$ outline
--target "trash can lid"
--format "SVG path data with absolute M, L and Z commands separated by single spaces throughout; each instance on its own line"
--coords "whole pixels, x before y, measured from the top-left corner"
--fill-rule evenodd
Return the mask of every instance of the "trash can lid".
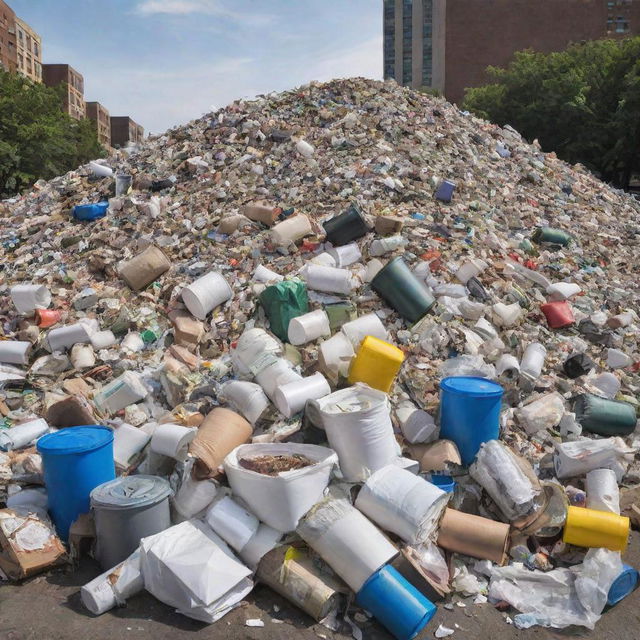
M 638 571 L 629 565 L 623 564 L 623 570 L 616 578 L 612 584 L 608 593 L 607 604 L 613 606 L 633 591 L 638 583 L 639 575 Z
M 462 395 L 478 397 L 497 397 L 503 394 L 503 387 L 497 383 L 485 378 L 477 377 L 468 377 L 462 376 L 460 377 L 450 377 L 443 379 L 440 383 L 440 388 L 445 391 Z
M 113 441 L 113 433 L 111 429 L 107 427 L 98 425 L 88 425 L 67 428 L 42 436 L 37 443 L 37 448 L 38 452 L 52 455 L 62 455 L 80 453 L 85 453 L 97 449 Z
M 111 480 L 96 487 L 90 492 L 91 506 L 106 509 L 124 509 L 137 508 L 157 503 L 169 496 L 172 492 L 169 482 L 163 478 L 151 475 L 134 475 Z

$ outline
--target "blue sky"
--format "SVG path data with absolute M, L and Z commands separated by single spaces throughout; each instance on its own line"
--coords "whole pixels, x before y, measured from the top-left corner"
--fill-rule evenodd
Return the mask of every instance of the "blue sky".
M 358 75 L 380 79 L 382 72 L 382 2 L 378 0 L 6 0 L 19 16 L 27 22 L 43 37 L 43 63 L 69 63 L 85 76 L 85 99 L 101 101 L 113 115 L 129 115 L 151 132 L 158 133 L 176 124 L 181 124 L 241 97 L 290 88 L 311 81 Z

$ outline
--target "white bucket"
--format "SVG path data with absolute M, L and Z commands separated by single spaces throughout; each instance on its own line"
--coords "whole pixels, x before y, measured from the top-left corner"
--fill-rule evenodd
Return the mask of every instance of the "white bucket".
M 0 362 L 9 364 L 24 365 L 28 364 L 29 360 L 29 356 L 32 346 L 29 341 L 24 341 L 4 340 L 0 342 Z
M 259 527 L 259 520 L 251 513 L 242 507 L 230 497 L 226 496 L 218 500 L 209 508 L 205 517 L 207 524 L 237 552 L 241 551 L 248 542 L 256 533 Z
M 259 519 L 278 531 L 287 532 L 295 530 L 299 520 L 321 497 L 329 482 L 332 468 L 337 461 L 336 455 L 331 449 L 309 444 L 282 443 L 280 444 L 256 444 L 242 445 L 233 450 L 225 459 L 224 466 L 229 484 L 234 494 L 243 500 Z M 261 474 L 242 467 L 238 461 L 244 458 L 271 455 L 294 455 L 299 454 L 315 461 L 314 465 L 295 470 L 282 472 L 275 476 Z
M 546 356 L 546 349 L 541 343 L 531 343 L 525 349 L 520 366 L 520 373 L 533 380 L 536 380 L 541 374 Z
M 303 410 L 308 400 L 318 399 L 331 393 L 330 387 L 324 376 L 318 372 L 311 376 L 285 384 L 280 384 L 276 390 L 274 399 L 276 407 L 285 417 L 289 418 L 293 415 Z
M 78 343 L 87 343 L 91 342 L 91 338 L 98 330 L 98 324 L 96 319 L 83 319 L 77 323 L 60 327 L 49 331 L 47 335 L 47 340 L 51 352 L 62 351 L 69 348 Z
M 35 419 L 15 426 L 5 430 L 0 430 L 0 449 L 8 451 L 25 447 L 29 445 L 35 440 L 45 434 L 49 429 L 48 423 L 43 419 Z
M 310 264 L 305 269 L 303 275 L 308 287 L 311 289 L 327 293 L 336 293 L 346 295 L 350 293 L 355 287 L 355 283 L 353 275 L 349 270 Z
M 253 275 L 253 279 L 258 282 L 268 283 L 270 282 L 281 281 L 284 279 L 283 276 L 262 265 L 258 265 L 255 270 Z
M 437 439 L 439 429 L 436 425 L 433 417 L 426 412 L 418 408 L 410 401 L 404 401 L 397 406 L 395 410 L 395 414 L 404 437 L 410 444 L 427 443 Z
M 150 435 L 141 429 L 126 423 L 123 423 L 114 429 L 113 452 L 115 462 L 118 467 L 125 470 L 134 462 L 151 439 Z
M 338 332 L 332 337 L 322 342 L 319 348 L 319 365 L 322 371 L 331 379 L 336 381 L 339 375 L 346 377 L 348 373 L 351 362 L 355 355 L 355 352 L 351 342 L 344 333 Z
M 19 313 L 26 315 L 32 315 L 36 309 L 47 309 L 51 302 L 51 296 L 49 290 L 44 285 L 24 284 L 14 285 L 10 290 L 10 294 L 13 303 Z
M 227 282 L 221 274 L 216 272 L 210 272 L 195 281 L 183 289 L 181 294 L 182 299 L 190 313 L 199 320 L 205 320 L 207 316 L 211 311 L 231 298 L 233 293 L 231 288 Z
M 174 459 L 180 462 L 184 462 L 187 457 L 189 445 L 194 438 L 197 432 L 197 428 L 190 428 L 174 424 L 160 424 L 154 431 L 151 440 L 151 451 Z
M 221 388 L 221 395 L 232 407 L 236 411 L 241 414 L 254 426 L 268 408 L 270 403 L 260 385 L 252 382 L 236 380 L 232 380 L 225 383 Z
M 94 351 L 91 344 L 78 344 L 73 345 L 71 350 L 70 359 L 74 368 L 78 370 L 84 369 L 95 366 L 96 360 Z
M 585 485 L 586 493 L 586 504 L 587 508 L 592 509 L 620 514 L 620 498 L 618 485 L 615 472 L 610 469 L 595 469 L 586 473 L 586 481 Z
M 111 330 L 97 332 L 90 337 L 90 341 L 94 349 L 98 350 L 106 348 L 115 344 L 117 340 L 115 336 Z
M 394 465 L 390 465 L 379 470 L 372 475 L 363 486 L 356 499 L 355 506 L 374 522 L 384 530 L 393 532 L 406 542 L 413 545 L 426 541 L 436 529 L 451 495 L 424 479 Z
M 298 214 L 283 221 L 274 226 L 271 230 L 271 235 L 274 243 L 280 246 L 286 246 L 301 239 L 305 236 L 311 234 L 313 230 L 311 223 L 306 215 Z
M 330 266 L 334 266 L 339 268 L 346 267 L 359 261 L 363 257 L 357 243 L 353 242 L 348 244 L 330 249 L 326 252 L 333 258 L 335 264 Z
M 297 533 L 344 581 L 356 594 L 365 582 L 379 569 L 397 555 L 398 550 L 366 517 L 346 500 L 328 498 L 317 504 L 298 526 Z
M 374 313 L 369 313 L 354 320 L 346 323 L 342 326 L 341 330 L 347 337 L 350 341 L 354 350 L 357 350 L 366 336 L 373 336 L 385 342 L 389 340 L 388 332 L 379 317 Z
M 461 282 L 466 285 L 471 278 L 476 277 L 488 267 L 487 263 L 479 259 L 471 259 L 463 264 L 456 273 L 456 278 Z
M 282 345 L 275 337 L 260 328 L 253 328 L 244 331 L 238 340 L 235 348 L 230 352 L 235 372 L 239 375 L 248 376 L 257 376 L 261 370 L 272 364 L 278 356 L 282 355 Z
M 315 340 L 323 336 L 326 336 L 331 334 L 329 319 L 325 311 L 321 309 L 291 319 L 288 328 L 288 338 L 290 343 L 296 346 L 302 345 Z
M 552 284 L 546 289 L 546 291 L 549 301 L 564 301 L 581 292 L 581 287 L 574 283 L 561 282 Z
M 265 524 L 260 524 L 256 533 L 240 551 L 239 556 L 248 567 L 255 571 L 262 558 L 269 552 L 277 546 L 283 535 L 281 532 Z
M 184 478 L 173 500 L 173 506 L 178 515 L 186 520 L 193 518 L 205 510 L 214 500 L 218 491 L 218 485 L 213 479 L 199 480 L 194 479 L 191 473 L 187 473 Z
M 275 398 L 275 394 L 278 387 L 296 381 L 302 380 L 302 376 L 297 373 L 292 367 L 290 362 L 282 358 L 278 358 L 273 363 L 262 370 L 255 377 L 256 381 L 262 388 L 266 395 L 273 401 Z
M 111 413 L 115 413 L 120 410 L 143 399 L 147 396 L 147 390 L 141 381 L 137 373 L 130 371 L 125 371 L 122 375 L 115 379 L 104 387 L 94 395 L 94 402 L 100 411 Z
M 387 394 L 362 384 L 356 385 L 337 391 L 318 400 L 309 401 L 307 409 L 312 415 L 312 422 L 323 425 L 330 446 L 338 455 L 341 470 L 346 482 L 363 482 L 375 471 L 394 462 L 399 456 L 399 450 L 394 435 L 390 417 L 390 406 Z

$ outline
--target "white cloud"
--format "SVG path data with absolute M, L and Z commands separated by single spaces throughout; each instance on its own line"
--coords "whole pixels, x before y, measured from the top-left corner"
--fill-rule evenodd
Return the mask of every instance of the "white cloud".
M 236 11 L 228 7 L 220 0 L 143 0 L 134 8 L 134 13 L 145 16 L 158 15 L 183 15 L 200 14 L 213 15 L 231 20 L 235 22 L 249 26 L 263 26 L 271 22 L 272 17 L 264 14 L 257 14 L 253 11 Z

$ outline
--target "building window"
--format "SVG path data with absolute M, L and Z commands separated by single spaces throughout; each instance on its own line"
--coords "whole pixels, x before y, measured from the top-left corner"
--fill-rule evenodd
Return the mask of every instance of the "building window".
M 36 57 L 39 57 L 39 47 L 37 42 L 34 42 L 33 48 L 33 52 Z
M 404 85 L 410 84 L 412 79 L 412 38 L 413 4 L 412 0 L 403 0 L 403 48 L 402 83 Z
M 433 76 L 432 78 L 433 70 L 432 60 L 433 56 L 432 36 L 433 0 L 424 0 L 423 5 L 423 47 L 422 56 L 423 60 L 422 73 L 422 79 L 421 81 L 423 86 L 432 86 Z
M 384 46 L 383 44 L 384 54 L 384 79 L 395 77 L 395 0 L 384 0 L 384 13 L 383 34 Z
M 622 16 L 618 16 L 616 22 L 616 33 L 625 33 L 629 31 L 629 23 L 627 19 Z

